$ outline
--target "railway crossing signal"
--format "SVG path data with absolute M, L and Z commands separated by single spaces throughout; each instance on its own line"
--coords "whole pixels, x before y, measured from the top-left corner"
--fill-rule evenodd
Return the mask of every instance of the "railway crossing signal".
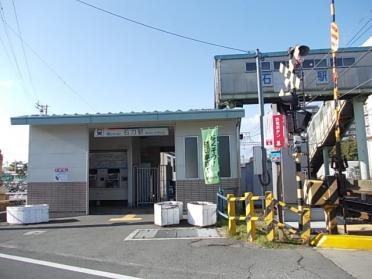
M 280 91 L 279 95 L 281 99 L 281 103 L 280 105 L 281 109 L 287 116 L 287 130 L 292 136 L 293 144 L 295 151 L 293 154 L 296 166 L 297 195 L 299 219 L 298 226 L 299 230 L 302 230 L 305 222 L 304 213 L 308 209 L 304 209 L 304 199 L 302 178 L 301 159 L 302 154 L 301 150 L 302 140 L 300 133 L 306 129 L 307 124 L 310 120 L 312 114 L 300 108 L 297 92 L 300 88 L 301 83 L 301 79 L 299 76 L 299 71 L 301 71 L 302 57 L 308 54 L 309 50 L 309 47 L 302 45 L 298 45 L 290 48 L 288 52 L 289 56 L 288 67 L 281 62 L 279 70 L 284 76 L 284 81 L 285 89 Z
M 279 72 L 283 74 L 284 78 L 284 82 L 285 88 L 281 90 L 279 94 L 281 101 L 279 105 L 279 109 L 282 114 L 290 115 L 287 118 L 287 127 L 289 133 L 299 133 L 306 130 L 306 127 L 311 117 L 311 113 L 304 110 L 298 110 L 301 108 L 297 92 L 300 88 L 302 79 L 299 76 L 299 72 L 304 55 L 305 57 L 309 52 L 309 47 L 302 45 L 297 45 L 297 46 L 289 48 L 288 52 L 289 56 L 288 66 L 281 63 L 279 68 Z

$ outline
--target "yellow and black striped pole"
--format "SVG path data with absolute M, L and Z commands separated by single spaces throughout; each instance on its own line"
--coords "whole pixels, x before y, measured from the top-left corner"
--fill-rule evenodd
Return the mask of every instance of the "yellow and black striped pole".
M 271 192 L 266 192 L 265 195 L 265 225 L 267 226 L 267 230 L 266 237 L 268 241 L 274 241 L 275 237 L 274 218 L 274 202 L 273 193 Z
M 257 240 L 256 239 L 256 227 L 254 215 L 254 209 L 253 194 L 250 192 L 246 192 L 244 196 L 245 198 L 246 224 L 248 240 L 251 241 Z
M 299 223 L 298 228 L 301 232 L 303 229 L 303 213 L 304 203 L 303 186 L 302 179 L 301 158 L 301 148 L 302 140 L 301 136 L 296 135 L 295 137 L 294 135 L 294 140 L 295 150 L 294 157 L 296 168 L 296 173 L 297 193 L 298 211 L 299 217 Z
M 337 205 L 327 205 L 323 207 L 325 214 L 326 227 L 329 234 L 337 234 L 338 232 L 336 216 L 337 218 Z
M 302 238 L 303 243 L 309 244 L 310 243 L 311 229 L 311 223 L 310 225 L 311 217 L 311 209 L 308 207 L 307 207 L 303 209 L 303 213 L 302 215 L 303 221 L 302 219 L 303 228 L 301 232 L 300 230 L 301 236 L 301 240 Z
M 228 230 L 230 235 L 234 235 L 236 234 L 236 230 L 235 211 L 235 201 L 234 196 L 233 194 L 229 194 L 227 195 L 228 209 Z
M 341 153 L 341 142 L 340 119 L 340 106 L 338 88 L 338 75 L 336 66 L 336 54 L 338 49 L 339 39 L 339 35 L 335 17 L 335 11 L 334 0 L 331 0 L 331 14 L 332 18 L 331 27 L 331 41 L 332 63 L 332 74 L 333 82 L 334 86 L 333 91 L 335 107 L 335 145 L 335 157 L 333 160 L 333 164 L 337 181 L 337 191 L 340 196 L 342 186 L 342 181 L 343 161 Z M 330 222 L 336 222 L 336 218 L 330 218 L 331 214 L 333 216 L 330 212 L 336 212 L 336 210 L 331 210 L 331 206 L 325 209 L 326 218 L 328 216 L 327 220 Z M 337 233 L 337 225 L 335 226 L 330 223 L 327 223 L 327 227 L 329 228 L 333 227 L 333 229 L 329 229 L 329 233 Z

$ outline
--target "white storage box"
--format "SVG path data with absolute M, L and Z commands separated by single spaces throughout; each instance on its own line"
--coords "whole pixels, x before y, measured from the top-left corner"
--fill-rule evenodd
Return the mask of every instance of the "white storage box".
M 49 205 L 45 204 L 41 204 L 39 205 L 30 205 L 10 207 L 7 207 L 7 222 L 10 224 L 27 224 L 38 223 L 49 222 Z
M 167 202 L 162 202 L 154 204 L 154 221 L 155 225 L 163 226 L 170 225 L 179 224 L 180 220 L 180 211 L 179 206 L 170 204 Z
M 217 218 L 216 211 L 217 205 L 213 203 L 209 202 L 205 202 L 197 201 L 199 202 L 195 202 L 187 203 L 188 217 L 188 222 L 189 224 L 203 227 L 204 226 L 208 226 L 216 224 Z
M 179 209 L 179 220 L 182 220 L 183 218 L 183 202 L 179 201 L 167 201 L 162 203 L 166 204 L 173 205 L 178 207 Z

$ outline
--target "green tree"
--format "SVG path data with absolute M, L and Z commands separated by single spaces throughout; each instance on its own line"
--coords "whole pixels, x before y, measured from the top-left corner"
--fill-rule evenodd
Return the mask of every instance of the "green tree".
M 345 158 L 349 161 L 356 161 L 358 160 L 357 147 L 356 139 L 352 138 L 350 138 L 341 142 L 341 147 L 342 157 L 347 157 Z M 333 147 L 330 151 L 330 152 L 329 156 L 332 157 L 335 155 L 335 147 Z

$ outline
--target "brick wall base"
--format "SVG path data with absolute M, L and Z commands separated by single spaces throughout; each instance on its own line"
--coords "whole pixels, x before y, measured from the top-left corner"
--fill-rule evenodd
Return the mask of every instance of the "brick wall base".
M 69 217 L 73 216 L 86 215 L 87 196 L 86 187 L 87 187 L 86 182 L 30 182 L 28 185 L 27 204 L 48 204 L 50 209 L 50 217 Z
M 203 180 L 176 180 L 176 199 L 183 202 L 185 204 L 184 208 L 186 208 L 186 203 L 194 201 L 207 201 L 211 202 L 216 203 L 217 199 L 216 195 L 220 186 L 224 190 L 225 195 L 229 193 L 237 194 L 239 189 L 240 179 L 238 178 L 232 178 L 230 179 L 222 179 L 220 184 L 216 185 L 206 185 Z

